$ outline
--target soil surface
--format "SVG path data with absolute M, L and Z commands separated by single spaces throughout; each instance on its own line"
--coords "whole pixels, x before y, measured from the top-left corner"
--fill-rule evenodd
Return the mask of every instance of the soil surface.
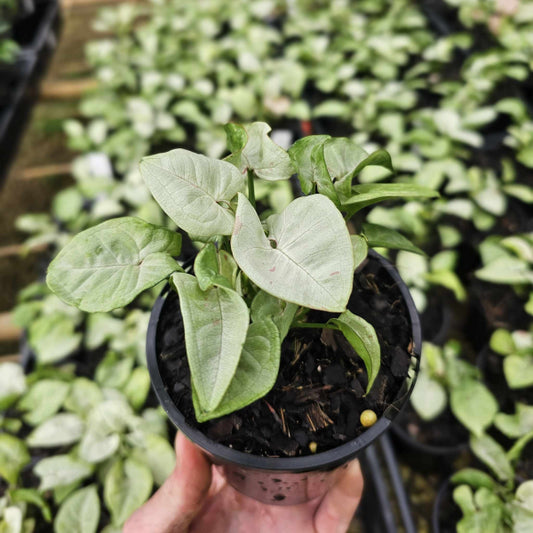
M 410 319 L 399 289 L 390 276 L 377 260 L 370 258 L 361 272 L 355 273 L 354 290 L 348 306 L 352 312 L 361 316 L 375 327 L 380 342 L 382 358 L 381 369 L 369 394 L 365 396 L 367 376 L 364 364 L 341 334 L 337 332 L 327 336 L 317 329 L 293 329 L 283 343 L 279 375 L 274 388 L 263 398 L 232 414 L 201 424 L 196 421 L 191 400 L 190 373 L 185 352 L 184 335 L 177 294 L 170 292 L 161 314 L 158 330 L 158 349 L 160 370 L 170 395 L 191 426 L 199 428 L 211 439 L 236 449 L 257 455 L 277 457 L 311 455 L 310 446 L 318 451 L 325 451 L 355 438 L 365 430 L 358 419 L 364 409 L 373 409 L 379 417 L 398 396 L 409 370 L 412 344 Z M 312 310 L 307 317 L 309 322 L 325 322 L 334 315 Z

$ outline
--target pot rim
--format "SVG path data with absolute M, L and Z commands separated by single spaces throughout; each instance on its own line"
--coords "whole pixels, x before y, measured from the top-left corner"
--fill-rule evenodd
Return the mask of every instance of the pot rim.
M 165 300 L 163 296 L 169 289 L 168 284 L 163 290 L 152 310 L 148 327 L 146 347 L 147 355 L 147 364 L 153 387 L 161 405 L 174 425 L 191 440 L 212 456 L 222 463 L 234 463 L 244 467 L 262 470 L 303 472 L 320 469 L 330 469 L 342 464 L 353 458 L 388 429 L 391 423 L 408 399 L 415 384 L 419 369 L 422 340 L 420 320 L 413 300 L 407 287 L 392 264 L 373 250 L 369 250 L 369 255 L 378 260 L 395 282 L 403 297 L 410 318 L 413 345 L 411 361 L 415 363 L 409 368 L 413 375 L 407 377 L 410 381 L 407 391 L 393 402 L 376 423 L 354 439 L 329 450 L 302 457 L 269 457 L 259 456 L 236 450 L 211 440 L 199 430 L 189 425 L 184 416 L 175 405 L 166 388 L 161 375 L 158 364 L 156 337 L 158 323 Z

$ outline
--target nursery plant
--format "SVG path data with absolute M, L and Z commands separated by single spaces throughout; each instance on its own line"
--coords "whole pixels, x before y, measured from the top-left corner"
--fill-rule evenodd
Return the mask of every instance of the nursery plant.
M 349 216 L 376 202 L 406 197 L 435 197 L 434 190 L 410 184 L 353 184 L 353 178 L 366 166 L 375 164 L 392 168 L 389 155 L 380 149 L 370 155 L 347 139 L 313 135 L 299 140 L 286 152 L 268 137 L 269 126 L 262 122 L 244 126 L 235 124 L 226 125 L 230 155 L 221 161 L 180 149 L 142 159 L 141 172 L 156 201 L 181 230 L 203 245 L 194 261 L 194 275 L 185 271 L 175 258 L 180 252 L 181 234 L 129 217 L 110 220 L 75 236 L 50 264 L 46 283 L 63 301 L 89 312 L 107 311 L 127 305 L 141 292 L 168 279 L 179 295 L 196 418 L 201 422 L 230 413 L 265 395 L 276 382 L 282 342 L 291 328 L 314 328 L 340 331 L 363 361 L 368 375 L 366 393 L 370 391 L 380 368 L 380 348 L 373 326 L 347 309 L 355 268 L 365 260 L 369 245 L 414 250 L 413 245 L 396 232 L 376 226 L 362 234 L 351 236 L 343 216 Z M 270 181 L 287 180 L 296 172 L 305 196 L 293 200 L 282 213 L 262 220 L 255 208 L 255 178 Z M 321 324 L 308 321 L 311 309 L 330 313 Z

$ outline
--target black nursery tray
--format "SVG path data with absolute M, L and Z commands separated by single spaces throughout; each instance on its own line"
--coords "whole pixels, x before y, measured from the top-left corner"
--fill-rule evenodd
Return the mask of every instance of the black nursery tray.
M 0 186 L 7 174 L 8 169 L 18 145 L 32 106 L 36 98 L 38 83 L 56 46 L 60 19 L 59 5 L 57 0 L 42 0 L 35 2 L 35 10 L 26 16 L 17 20 L 13 29 L 13 36 L 21 46 L 21 50 L 17 59 L 12 65 L 0 65 Z
M 363 497 L 357 513 L 363 525 L 365 533 L 395 533 L 401 531 L 407 533 L 416 533 L 417 529 L 411 511 L 411 505 L 401 477 L 398 462 L 389 436 L 386 432 L 376 443 L 365 449 L 360 457 L 361 466 L 365 482 Z

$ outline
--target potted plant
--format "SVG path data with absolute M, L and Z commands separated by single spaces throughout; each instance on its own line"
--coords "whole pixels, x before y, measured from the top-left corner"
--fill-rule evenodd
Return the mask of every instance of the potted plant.
M 180 252 L 181 234 L 129 216 L 110 220 L 76 235 L 49 265 L 46 283 L 62 300 L 87 312 L 108 311 L 128 304 L 143 291 L 169 279 L 169 284 L 153 310 L 147 339 L 148 365 L 155 391 L 172 421 L 221 465 L 231 485 L 264 502 L 289 504 L 302 502 L 321 494 L 335 478 L 337 469 L 384 432 L 409 395 L 418 366 L 421 344 L 419 320 L 409 292 L 392 266 L 367 246 L 417 250 L 409 241 L 395 231 L 371 224 L 363 234 L 350 235 L 346 219 L 367 206 L 387 199 L 437 196 L 433 190 L 410 184 L 351 184 L 354 177 L 368 164 L 392 167 L 389 155 L 383 149 L 369 154 L 349 140 L 325 135 L 304 137 L 285 151 L 270 139 L 268 124 L 257 122 L 246 126 L 226 125 L 230 155 L 222 161 L 180 149 L 142 159 L 140 170 L 155 200 L 179 228 L 202 246 L 192 265 L 180 265 L 175 258 Z M 286 180 L 297 173 L 304 196 L 293 200 L 283 212 L 262 221 L 255 208 L 255 179 Z

